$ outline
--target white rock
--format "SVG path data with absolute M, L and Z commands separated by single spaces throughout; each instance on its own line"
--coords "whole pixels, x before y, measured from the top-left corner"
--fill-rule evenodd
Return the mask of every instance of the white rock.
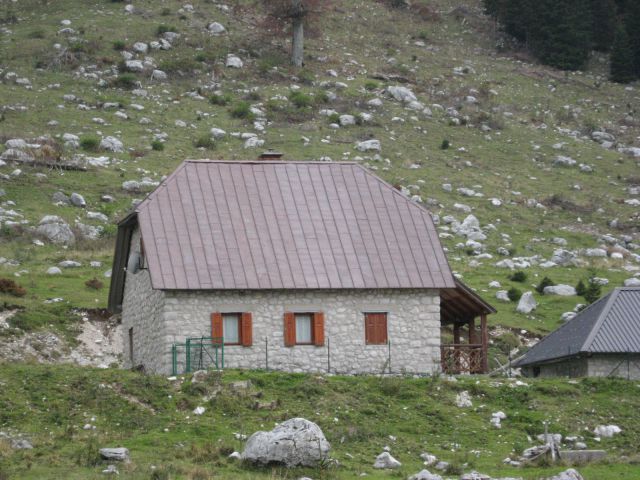
M 639 278 L 631 277 L 633 278 L 626 279 L 624 282 L 624 286 L 627 287 L 640 287 L 640 278 Z
M 320 428 L 314 423 L 302 418 L 293 418 L 282 423 L 269 432 L 261 431 L 254 433 L 249 439 L 242 454 L 242 459 L 249 462 L 266 465 L 273 463 L 281 463 L 288 467 L 301 466 L 315 466 L 319 463 L 326 461 L 330 448 L 329 444 Z
M 575 288 L 569 285 L 563 284 L 559 284 L 561 285 L 549 286 L 545 287 L 543 291 L 545 295 L 572 296 L 574 296 L 577 294 Z
M 395 99 L 405 103 L 409 103 L 417 100 L 415 95 L 409 88 L 401 86 L 391 86 L 387 88 L 387 92 Z
M 149 46 L 146 43 L 142 42 L 135 42 L 133 45 L 133 50 L 137 52 L 137 53 L 146 54 L 148 51 Z
M 373 140 L 367 140 L 356 144 L 356 148 L 357 150 L 362 152 L 371 151 L 381 151 L 381 144 L 379 140 L 371 139 Z
M 516 312 L 527 314 L 534 310 L 537 306 L 537 303 L 531 291 L 529 291 L 524 293 L 520 299 L 517 307 L 516 308 Z
M 249 138 L 245 141 L 244 147 L 245 149 L 252 148 L 258 148 L 263 146 L 265 142 L 264 140 L 257 137 L 258 136 L 254 136 Z
M 162 81 L 167 80 L 168 76 L 164 71 L 156 69 L 154 69 L 151 75 L 151 79 L 153 80 Z
M 205 407 L 199 406 L 193 410 L 193 414 L 199 416 L 205 413 L 206 410 Z
M 213 138 L 216 139 L 220 139 L 225 137 L 227 133 L 225 130 L 218 128 L 213 127 L 215 128 L 211 128 L 210 132 Z
M 458 393 L 456 397 L 456 406 L 459 408 L 469 408 L 473 406 L 471 398 L 468 391 L 463 391 L 459 393 Z
M 47 271 L 46 273 L 49 275 L 58 275 L 62 273 L 62 271 L 60 268 L 56 267 L 50 267 Z
M 355 125 L 356 121 L 354 116 L 346 114 L 340 116 L 340 125 L 344 126 Z
M 124 146 L 122 142 L 116 138 L 112 136 L 107 136 L 101 140 L 100 147 L 101 149 L 117 153 L 121 153 L 124 152 Z
M 140 72 L 144 71 L 144 65 L 142 61 L 138 60 L 126 60 L 125 62 L 125 66 L 128 71 L 135 72 Z
M 208 31 L 214 35 L 220 35 L 225 33 L 226 31 L 225 27 L 221 24 L 217 22 L 212 22 L 207 27 Z
M 509 302 L 511 301 L 508 295 L 508 291 L 506 290 L 500 290 L 496 292 L 496 299 L 497 299 L 504 302 Z
M 226 67 L 231 68 L 239 68 L 237 69 L 243 68 L 244 65 L 241 59 L 235 55 L 231 54 L 230 53 L 227 57 L 226 62 Z
M 571 468 L 556 475 L 552 477 L 548 478 L 548 480 L 584 480 L 581 474 L 575 469 Z
M 428 470 L 424 469 L 423 470 L 411 476 L 410 476 L 408 480 L 442 480 L 442 477 L 439 475 L 430 473 Z
M 374 463 L 373 468 L 380 469 L 395 469 L 401 467 L 402 464 L 400 462 L 390 455 L 390 453 L 385 451 L 376 457 L 376 459 Z

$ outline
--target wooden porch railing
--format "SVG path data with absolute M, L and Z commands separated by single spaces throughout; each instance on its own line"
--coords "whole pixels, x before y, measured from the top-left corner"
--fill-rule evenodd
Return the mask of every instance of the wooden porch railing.
M 468 373 L 473 374 L 486 373 L 486 352 L 482 344 L 443 344 L 441 347 L 441 365 L 443 373 L 450 374 L 455 374 Z

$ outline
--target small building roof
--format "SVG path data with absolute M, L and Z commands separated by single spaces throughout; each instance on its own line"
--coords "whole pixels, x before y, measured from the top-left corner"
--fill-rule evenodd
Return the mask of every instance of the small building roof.
M 615 289 L 605 296 L 592 304 L 582 311 L 572 319 L 544 338 L 527 352 L 524 357 L 514 365 L 520 367 L 549 362 L 563 358 L 575 356 L 581 353 L 640 353 L 640 288 L 626 287 L 621 287 Z
M 238 161 L 186 160 L 120 224 L 113 273 L 111 306 L 122 296 L 127 234 L 136 224 L 140 227 L 153 288 L 169 290 L 288 289 L 318 289 L 457 288 L 456 284 L 429 212 L 356 162 Z

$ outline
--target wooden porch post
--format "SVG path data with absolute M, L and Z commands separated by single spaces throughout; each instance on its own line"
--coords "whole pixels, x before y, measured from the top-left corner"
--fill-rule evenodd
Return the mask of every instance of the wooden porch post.
M 475 318 L 471 318 L 468 323 L 468 342 L 470 345 L 476 343 L 475 338 Z
M 486 314 L 481 314 L 481 332 L 482 354 L 482 373 L 488 373 L 488 339 L 487 318 Z
M 454 345 L 456 345 L 460 344 L 460 324 L 458 323 L 454 323 L 453 326 L 453 341 Z
M 453 364 L 454 372 L 452 373 L 460 373 L 460 346 L 459 348 L 461 334 L 460 330 L 461 324 L 454 321 L 453 328 L 453 339 L 454 347 L 453 356 L 454 360 Z

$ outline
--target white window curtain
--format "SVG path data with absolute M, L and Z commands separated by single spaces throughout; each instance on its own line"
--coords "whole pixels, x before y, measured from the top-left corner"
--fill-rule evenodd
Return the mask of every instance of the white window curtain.
M 223 330 L 224 342 L 232 344 L 235 343 L 239 343 L 239 314 L 223 314 Z
M 312 343 L 312 320 L 310 314 L 295 314 L 296 326 L 296 343 Z

